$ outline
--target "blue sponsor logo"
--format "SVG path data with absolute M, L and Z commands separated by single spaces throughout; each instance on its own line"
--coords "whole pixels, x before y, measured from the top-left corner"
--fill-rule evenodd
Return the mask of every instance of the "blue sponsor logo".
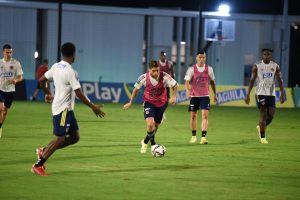
M 280 101 L 280 90 L 276 90 L 275 93 L 275 98 L 276 102 Z M 287 98 L 285 90 L 283 90 L 284 100 L 285 102 L 287 99 Z
M 217 92 L 218 102 L 216 103 L 221 104 L 222 104 L 233 101 L 241 100 L 245 99 L 246 95 L 246 89 L 244 88 L 238 88 L 238 89 L 222 91 L 223 92 Z
M 184 90 L 180 91 L 178 91 L 176 99 L 176 103 L 178 103 L 176 104 L 184 102 L 189 100 L 189 99 L 186 95 L 186 91 Z
M 1 72 L 0 75 L 0 77 L 12 77 L 13 76 L 13 72 Z
M 264 73 L 263 76 L 264 80 L 266 78 L 271 78 L 273 75 L 273 73 Z

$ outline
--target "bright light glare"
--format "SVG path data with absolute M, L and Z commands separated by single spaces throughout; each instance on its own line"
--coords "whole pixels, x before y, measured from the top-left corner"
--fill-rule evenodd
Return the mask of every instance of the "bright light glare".
M 230 16 L 229 11 L 230 13 L 230 6 L 226 4 L 222 4 L 220 6 L 219 4 L 219 9 L 218 9 L 220 17 L 221 16 Z
M 35 59 L 38 58 L 39 55 L 37 51 L 34 52 L 34 57 Z

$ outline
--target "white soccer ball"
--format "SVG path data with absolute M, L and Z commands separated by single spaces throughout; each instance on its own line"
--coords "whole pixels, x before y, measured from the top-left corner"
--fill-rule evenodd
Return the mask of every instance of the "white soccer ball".
M 161 157 L 165 155 L 166 151 L 166 150 L 165 146 L 160 144 L 156 144 L 156 145 L 151 146 L 151 152 L 154 157 Z

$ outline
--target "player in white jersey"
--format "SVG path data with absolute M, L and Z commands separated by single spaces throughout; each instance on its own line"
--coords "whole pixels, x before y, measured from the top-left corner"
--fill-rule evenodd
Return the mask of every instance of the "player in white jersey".
M 6 118 L 8 111 L 12 104 L 15 91 L 15 84 L 23 80 L 23 73 L 22 68 L 20 62 L 13 58 L 12 57 L 12 49 L 11 45 L 7 44 L 6 43 L 3 47 L 3 57 L 0 61 L 0 139 L 2 135 L 2 126 Z
M 47 176 L 44 164 L 49 157 L 57 150 L 76 143 L 79 141 L 79 128 L 73 111 L 75 103 L 75 95 L 85 104 L 90 107 L 97 117 L 104 117 L 105 113 L 100 110 L 101 106 L 93 104 L 82 92 L 80 84 L 78 79 L 77 74 L 71 65 L 74 61 L 75 57 L 75 46 L 71 43 L 64 43 L 61 48 L 61 52 L 63 56 L 63 60 L 58 63 L 55 63 L 39 80 L 45 93 L 45 100 L 49 102 L 53 100 L 52 104 L 53 124 L 53 132 L 55 136 L 53 140 L 45 147 L 36 149 L 38 160 L 32 167 L 31 171 L 36 174 L 42 176 Z M 54 100 L 50 91 L 46 86 L 49 79 L 54 81 L 55 91 Z
M 285 101 L 284 96 L 284 91 L 283 82 L 280 69 L 277 63 L 272 61 L 272 50 L 268 48 L 262 49 L 262 60 L 253 66 L 252 73 L 249 84 L 245 100 L 245 104 L 249 104 L 250 100 L 249 96 L 254 85 L 256 79 L 256 88 L 255 93 L 257 101 L 257 105 L 259 109 L 260 113 L 259 121 L 259 125 L 257 125 L 257 129 L 261 144 L 268 144 L 265 134 L 265 130 L 267 125 L 271 123 L 275 113 L 275 77 L 277 80 L 279 85 L 280 91 L 280 102 L 282 103 Z

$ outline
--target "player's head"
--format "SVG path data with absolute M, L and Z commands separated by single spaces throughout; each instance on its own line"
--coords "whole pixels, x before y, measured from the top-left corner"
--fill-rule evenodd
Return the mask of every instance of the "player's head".
M 66 58 L 71 59 L 72 62 L 74 62 L 75 58 L 75 54 L 76 48 L 74 44 L 69 42 L 65 43 L 64 43 L 61 48 L 61 52 L 63 57 Z
M 270 63 L 270 62 L 272 58 L 272 51 L 273 53 L 272 49 L 268 48 L 263 48 L 262 51 L 262 58 L 263 62 L 267 64 Z
M 9 61 L 12 57 L 12 49 L 11 45 L 7 44 L 6 43 L 3 47 L 3 53 L 4 59 L 5 61 Z
M 202 66 L 203 65 L 205 64 L 206 58 L 206 52 L 203 50 L 201 50 L 197 52 L 196 58 L 197 64 Z
M 153 60 L 152 59 L 149 63 L 149 70 L 150 74 L 153 78 L 157 78 L 159 74 L 159 67 L 157 61 Z
M 47 64 L 48 66 L 48 59 L 43 59 L 43 64 Z
M 167 55 L 165 51 L 161 51 L 159 55 L 159 59 L 163 62 L 165 62 L 166 58 L 166 54 Z

